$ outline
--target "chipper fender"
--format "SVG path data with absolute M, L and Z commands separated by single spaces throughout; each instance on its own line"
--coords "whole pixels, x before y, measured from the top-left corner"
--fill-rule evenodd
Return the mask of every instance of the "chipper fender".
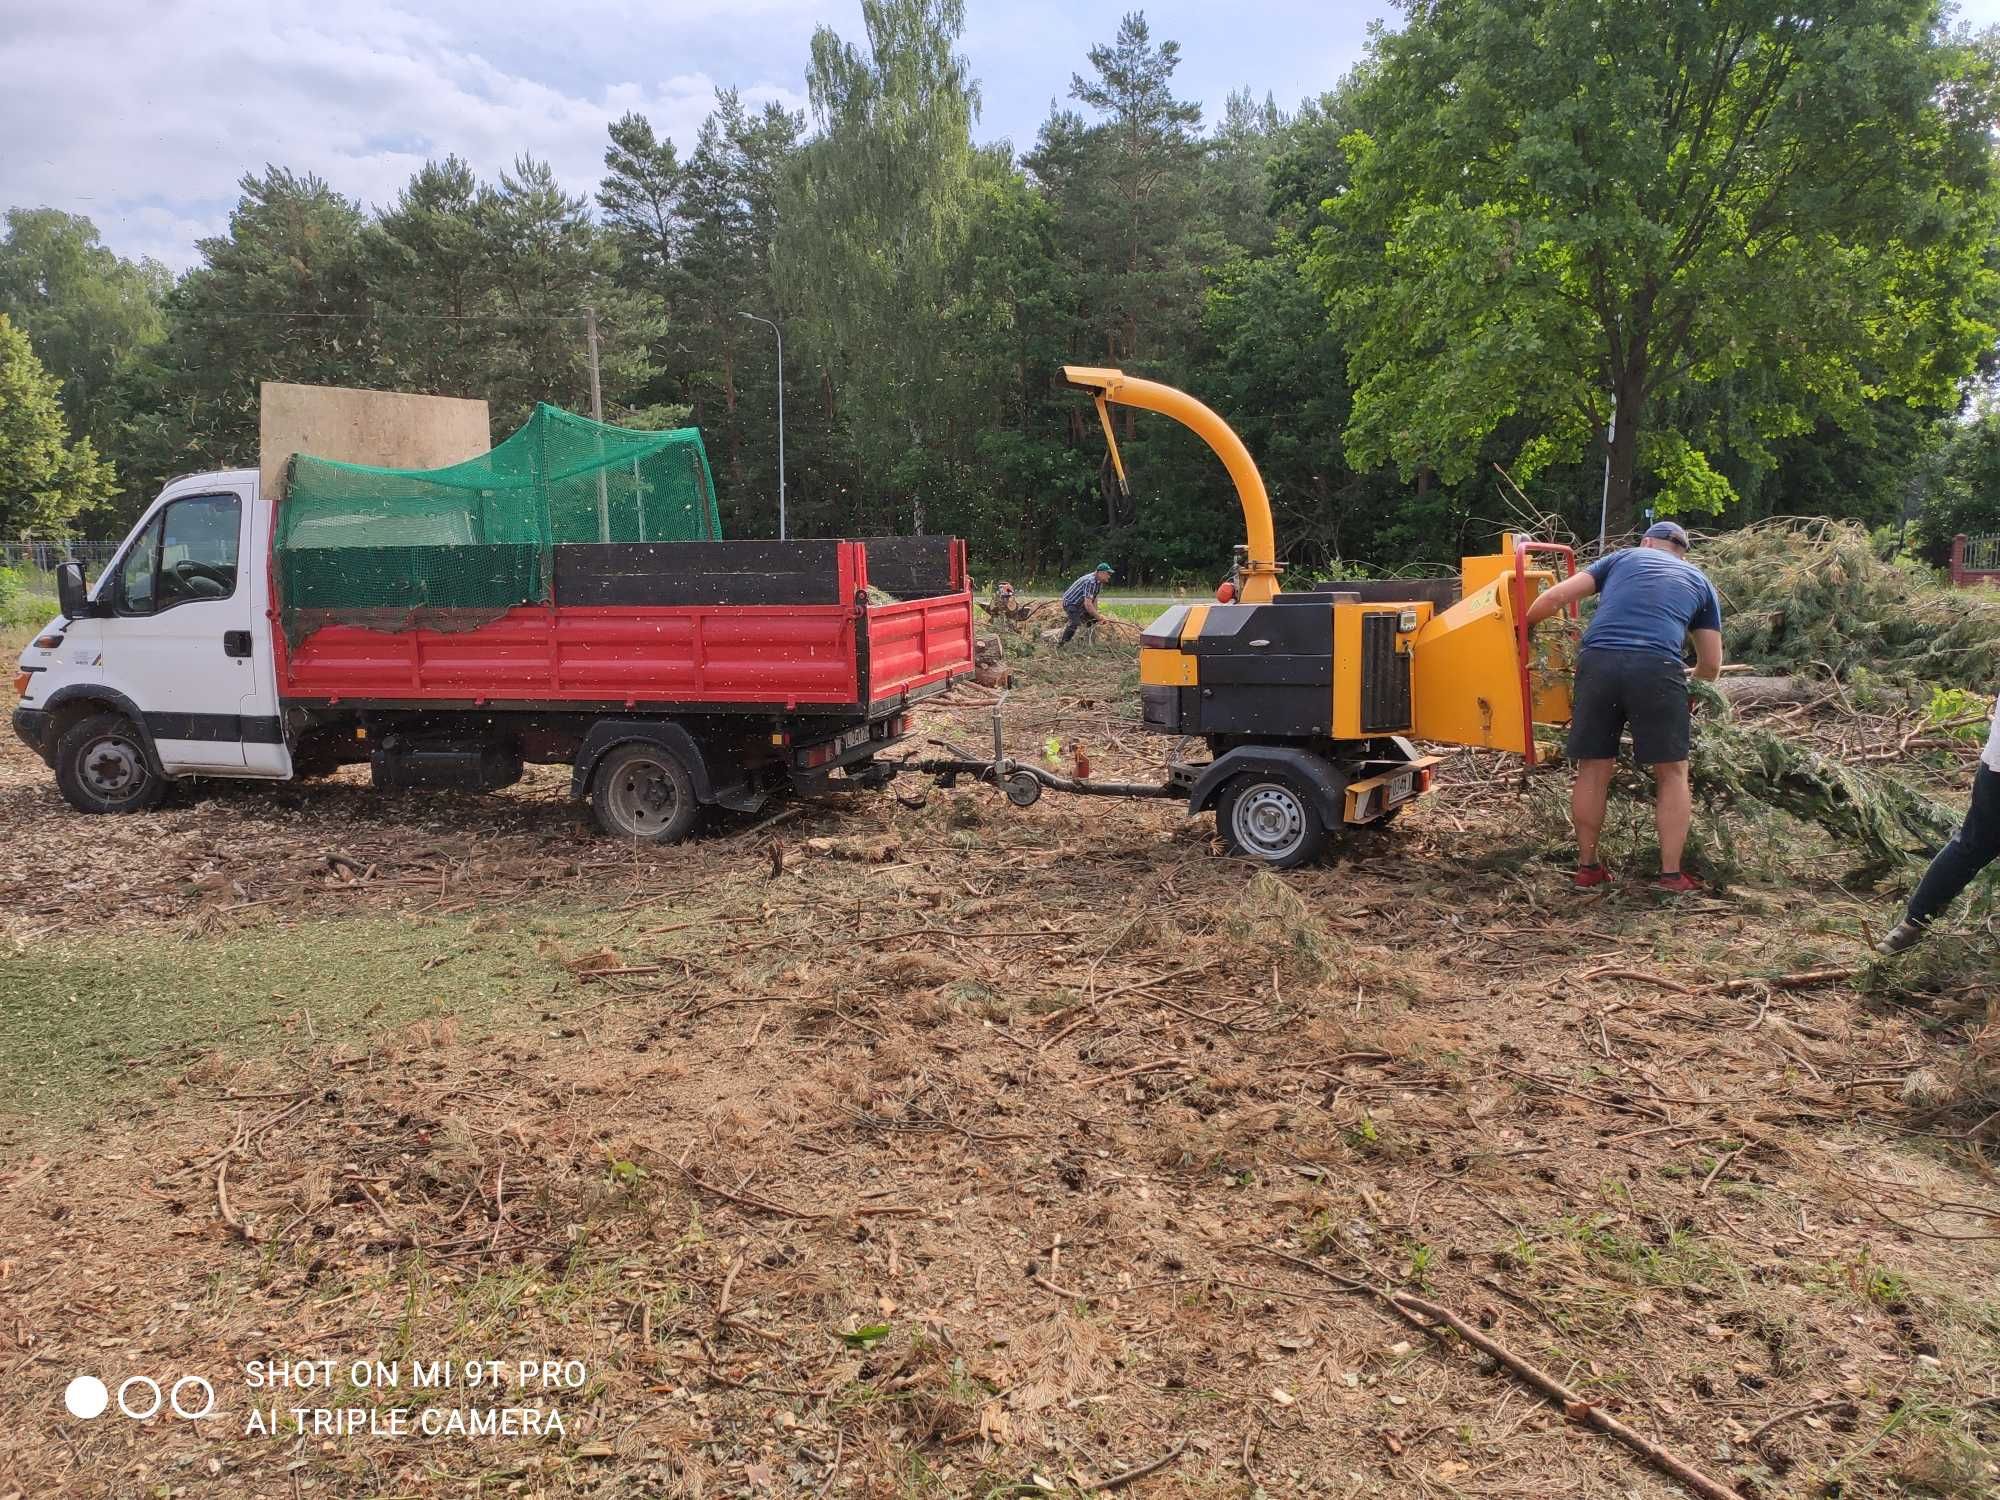
M 1331 763 L 1320 755 L 1288 745 L 1239 746 L 1216 758 L 1194 783 L 1189 795 L 1188 813 L 1191 817 L 1213 808 L 1225 784 L 1244 772 L 1285 772 L 1310 791 L 1324 827 L 1334 831 L 1345 823 L 1345 792 L 1348 779 Z

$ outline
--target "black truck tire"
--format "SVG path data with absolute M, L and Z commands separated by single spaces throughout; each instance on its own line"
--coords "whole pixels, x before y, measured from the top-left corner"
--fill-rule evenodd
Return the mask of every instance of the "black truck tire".
M 592 808 L 600 828 L 613 837 L 651 843 L 676 843 L 692 829 L 700 810 L 689 770 L 674 752 L 652 741 L 634 741 L 616 745 L 602 756 L 592 780 Z
M 141 734 L 125 716 L 115 713 L 99 713 L 80 720 L 59 737 L 55 754 L 55 777 L 60 794 L 74 809 L 93 814 L 141 812 L 156 806 L 167 790 L 166 780 L 153 769 Z
M 1231 854 L 1257 860 L 1275 869 L 1291 869 L 1317 860 L 1325 851 L 1329 837 L 1312 795 L 1291 776 L 1276 769 L 1254 769 L 1232 778 L 1222 789 L 1216 803 L 1217 824 Z

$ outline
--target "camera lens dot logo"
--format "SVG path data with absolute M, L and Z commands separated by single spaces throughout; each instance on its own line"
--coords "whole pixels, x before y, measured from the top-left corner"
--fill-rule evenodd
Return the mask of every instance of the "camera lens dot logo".
M 102 1379 L 89 1375 L 78 1375 L 67 1385 L 64 1395 L 65 1406 L 71 1415 L 80 1419 L 93 1419 L 103 1414 L 109 1403 L 109 1392 Z

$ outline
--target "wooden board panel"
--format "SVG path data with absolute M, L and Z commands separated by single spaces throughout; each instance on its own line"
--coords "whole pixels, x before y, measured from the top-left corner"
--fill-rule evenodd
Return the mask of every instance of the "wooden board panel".
M 485 400 L 342 388 L 263 382 L 260 403 L 260 458 L 262 487 L 267 495 L 279 499 L 286 467 L 295 453 L 345 462 L 397 468 L 437 468 L 460 462 L 491 450 L 490 415 Z

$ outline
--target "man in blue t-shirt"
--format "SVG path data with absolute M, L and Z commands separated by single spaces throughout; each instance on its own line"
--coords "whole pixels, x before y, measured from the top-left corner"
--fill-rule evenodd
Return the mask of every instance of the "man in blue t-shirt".
M 1530 626 L 1595 593 L 1602 596 L 1585 631 L 1577 661 L 1567 755 L 1577 765 L 1571 811 L 1580 851 L 1575 885 L 1590 888 L 1611 878 L 1598 859 L 1598 841 L 1621 736 L 1629 723 L 1636 763 L 1652 769 L 1656 785 L 1655 817 L 1662 863 L 1655 887 L 1680 894 L 1702 886 L 1679 868 L 1692 815 L 1689 776 L 1690 706 L 1683 652 L 1691 635 L 1695 651 L 1694 676 L 1713 681 L 1722 666 L 1720 601 L 1707 577 L 1686 560 L 1689 538 L 1681 526 L 1665 520 L 1649 527 L 1638 547 L 1614 552 L 1541 594 L 1528 608 Z

